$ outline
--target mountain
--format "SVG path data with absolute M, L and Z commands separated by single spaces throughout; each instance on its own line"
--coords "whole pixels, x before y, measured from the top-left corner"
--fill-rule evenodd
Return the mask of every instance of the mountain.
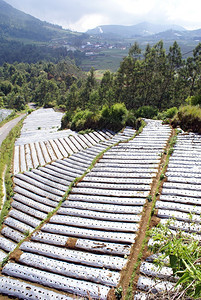
M 7 39 L 11 39 L 29 42 L 48 42 L 53 39 L 64 38 L 71 38 L 83 35 L 69 30 L 65 30 L 60 26 L 51 24 L 40 20 L 32 16 L 21 11 L 16 9 L 4 1 L 0 0 L 0 37 Z
M 83 55 L 80 51 L 76 51 L 81 44 L 82 46 L 82 41 L 88 36 L 85 34 L 64 29 L 60 26 L 51 24 L 40 20 L 13 7 L 4 1 L 0 0 L 0 65 L 6 62 L 10 63 L 19 62 L 35 63 L 42 60 L 52 61 L 56 62 L 67 57 L 71 57 L 78 65 Z
M 154 24 L 146 22 L 143 22 L 136 25 L 129 26 L 117 25 L 107 25 L 99 26 L 93 29 L 87 31 L 86 33 L 90 35 L 98 35 L 110 37 L 123 38 L 129 38 L 140 37 L 138 36 L 144 37 L 152 35 L 169 30 L 185 31 L 185 28 L 182 27 L 177 25 L 166 25 Z

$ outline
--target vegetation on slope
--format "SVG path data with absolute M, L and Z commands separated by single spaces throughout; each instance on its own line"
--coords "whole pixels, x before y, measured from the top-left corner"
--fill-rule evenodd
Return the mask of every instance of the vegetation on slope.
M 178 126 L 185 131 L 190 131 L 195 132 L 201 134 L 201 109 L 199 106 L 195 106 L 187 105 L 188 106 L 184 106 L 180 107 L 178 112 L 174 119 L 173 118 L 172 125 L 175 126 L 173 127 Z
M 39 106 L 50 107 L 59 107 L 66 111 L 66 115 L 62 123 L 62 128 L 69 127 L 79 130 L 102 127 L 107 125 L 111 128 L 123 126 L 132 120 L 139 117 L 154 118 L 172 118 L 180 106 L 185 103 L 187 97 L 190 104 L 199 104 L 201 91 L 200 77 L 201 71 L 200 63 L 201 59 L 201 43 L 196 47 L 193 53 L 193 56 L 184 61 L 181 56 L 180 48 L 176 42 L 171 46 L 167 54 L 164 48 L 162 40 L 151 48 L 148 44 L 146 50 L 143 54 L 137 43 L 132 46 L 127 57 L 124 58 L 117 73 L 111 73 L 109 70 L 104 73 L 102 79 L 97 81 L 93 67 L 86 77 L 70 60 L 64 60 L 57 63 L 40 62 L 35 64 L 11 64 L 5 63 L 0 69 L 0 107 L 13 108 L 19 110 L 23 109 L 26 103 L 31 102 L 36 102 Z M 112 124 L 115 118 L 112 117 L 113 106 L 120 102 L 125 111 L 123 120 L 119 120 L 116 125 Z M 101 116 L 103 111 L 108 111 L 109 123 Z M 179 112 L 178 116 L 182 114 Z
M 168 297 L 166 298 L 164 294 L 162 299 L 169 299 L 170 296 L 173 299 L 194 299 L 200 299 L 201 295 L 201 248 L 199 241 L 194 234 L 189 235 L 183 231 L 179 230 L 174 234 L 172 232 L 168 227 L 169 224 L 163 225 L 159 224 L 158 227 L 153 228 L 150 233 L 154 241 L 155 241 L 154 246 L 151 247 L 154 253 L 161 253 L 154 262 L 160 267 L 166 266 L 168 260 L 170 266 L 177 281 L 176 286 L 179 289 L 172 292 L 172 295 L 165 295 Z M 192 215 L 189 214 L 189 220 L 192 220 Z M 160 295 L 157 295 L 157 298 L 160 299 Z M 175 222 L 171 220 L 168 223 Z
M 77 63 L 80 63 L 80 59 L 84 55 L 79 51 L 68 51 L 70 47 L 80 45 L 87 35 L 85 34 L 63 29 L 61 26 L 51 24 L 40 20 L 34 17 L 16 9 L 2 0 L 0 0 L 0 41 L 1 45 L 0 52 L 0 66 L 5 62 L 11 63 L 18 62 L 22 62 L 35 63 L 41 60 L 44 60 L 58 62 L 58 60 L 67 57 L 73 57 Z M 62 47 L 64 45 L 69 47 Z
M 6 170 L 5 174 L 6 196 L 6 201 L 1 212 L 0 217 L 0 228 L 4 220 L 4 218 L 7 214 L 10 208 L 10 204 L 11 198 L 13 195 L 13 190 L 12 185 L 13 187 L 12 174 L 12 167 L 13 155 L 15 139 L 19 136 L 22 125 L 23 120 L 21 120 L 10 132 L 6 139 L 2 142 L 2 144 L 0 148 L 0 206 L 2 206 L 3 196 L 3 175 L 5 170 Z
M 0 69 L 0 107 L 4 107 L 19 110 L 23 110 L 26 104 L 27 103 L 35 101 L 39 106 L 53 107 L 54 106 L 65 105 L 69 89 L 74 81 L 79 82 L 85 75 L 69 60 L 67 60 L 58 62 L 57 64 L 42 62 L 35 64 L 23 64 L 25 63 L 17 64 L 9 64 L 5 63 Z

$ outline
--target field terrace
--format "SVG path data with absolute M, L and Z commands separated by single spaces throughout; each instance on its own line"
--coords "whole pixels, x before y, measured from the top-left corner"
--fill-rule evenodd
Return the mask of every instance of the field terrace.
M 157 176 L 163 153 L 171 134 L 171 128 L 160 121 L 146 120 L 147 124 L 139 135 L 134 138 L 135 130 L 127 128 L 122 132 L 115 134 L 108 131 L 93 132 L 87 135 L 72 134 L 67 136 L 58 136 L 45 141 L 48 143 L 47 152 L 51 161 L 46 160 L 45 151 L 38 152 L 36 143 L 43 143 L 41 138 L 39 142 L 30 139 L 30 143 L 24 144 L 17 140 L 14 161 L 14 195 L 11 209 L 3 225 L 0 238 L 1 258 L 4 262 L 1 274 L 0 293 L 22 299 L 71 299 L 75 297 L 91 297 L 95 299 L 107 299 L 112 289 L 118 286 L 122 279 L 122 272 L 126 272 L 139 234 L 153 184 Z M 74 185 L 70 185 L 76 178 L 80 178 Z M 92 164 L 99 154 L 101 154 L 95 164 Z M 30 149 L 30 154 L 26 156 L 26 149 Z M 69 186 L 73 187 L 66 195 Z M 23 156 L 29 158 L 22 162 Z M 39 144 L 40 150 L 46 149 Z M 42 156 L 44 161 L 39 161 Z

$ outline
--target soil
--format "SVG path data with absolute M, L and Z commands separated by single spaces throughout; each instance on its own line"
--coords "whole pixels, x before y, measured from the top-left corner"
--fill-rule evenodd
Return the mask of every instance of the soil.
M 77 238 L 68 238 L 67 242 L 65 246 L 67 247 L 65 248 L 75 249 L 76 248 Z

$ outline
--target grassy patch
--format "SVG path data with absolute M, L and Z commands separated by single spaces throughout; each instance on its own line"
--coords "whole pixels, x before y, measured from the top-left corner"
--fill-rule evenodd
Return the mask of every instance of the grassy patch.
M 7 214 L 9 209 L 10 209 L 10 204 L 11 198 L 13 195 L 13 191 L 12 184 L 13 186 L 12 177 L 12 163 L 14 147 L 15 139 L 19 136 L 23 121 L 22 119 L 10 132 L 7 137 L 3 142 L 0 148 L 0 203 L 2 206 L 3 194 L 3 181 L 2 177 L 6 166 L 7 166 L 5 176 L 6 194 L 6 201 L 2 209 L 0 217 L 0 226 L 2 225 L 4 218 Z
M 196 106 L 186 105 L 188 106 L 184 106 L 180 107 L 178 112 L 174 119 L 173 118 L 172 124 L 174 127 L 179 126 L 185 131 L 191 131 L 196 132 L 201 134 L 201 110 L 200 106 Z

